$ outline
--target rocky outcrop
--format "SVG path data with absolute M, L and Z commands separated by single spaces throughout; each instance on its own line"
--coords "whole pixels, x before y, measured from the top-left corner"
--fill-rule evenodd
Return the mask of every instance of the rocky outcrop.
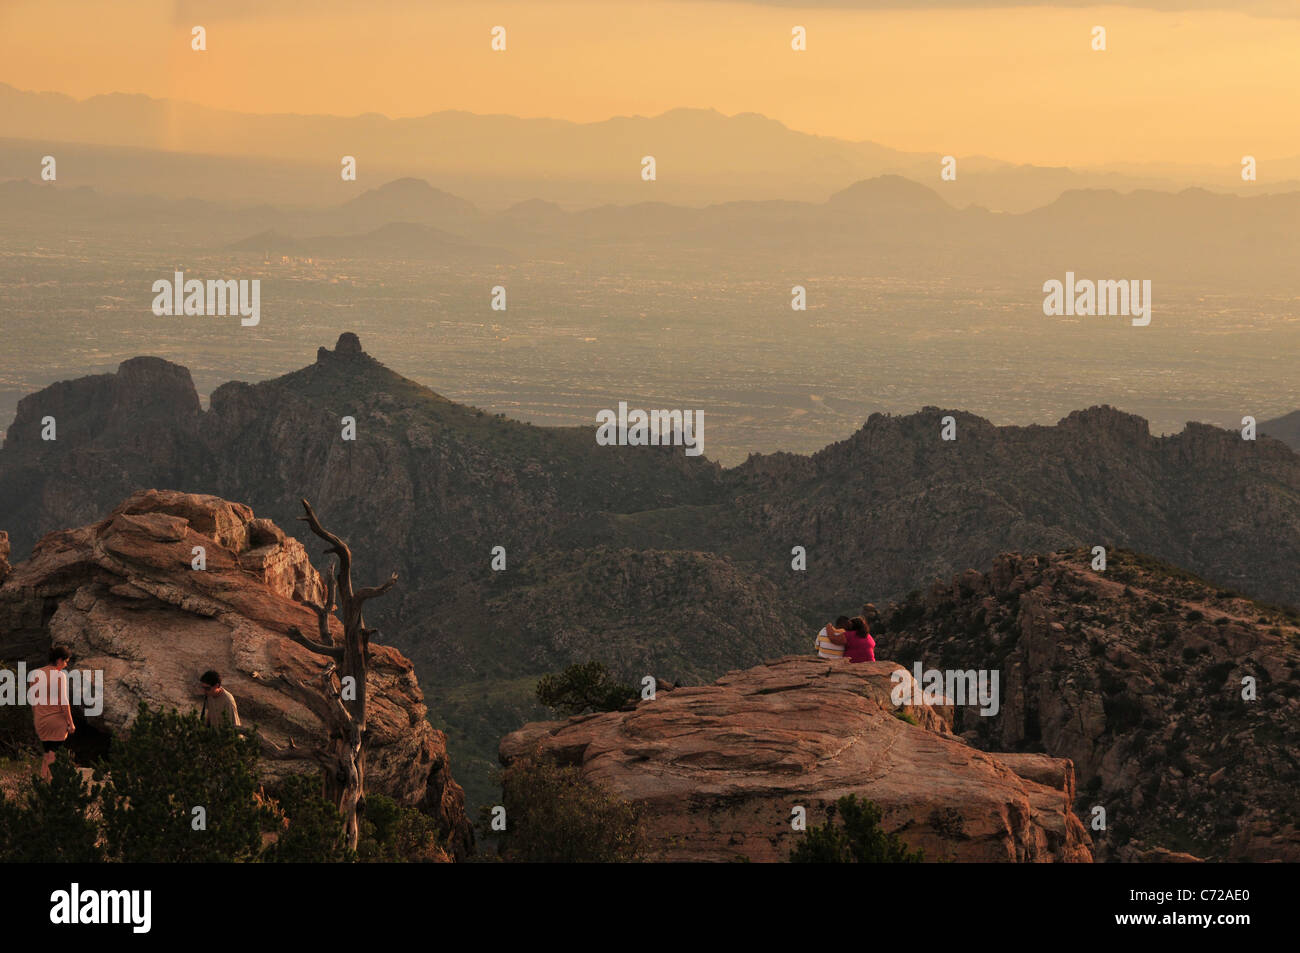
M 141 438 L 147 438 L 151 428 L 196 422 L 202 412 L 190 373 L 187 368 L 156 357 L 138 357 L 122 362 L 117 372 L 58 382 L 38 393 L 20 400 L 5 445 L 10 450 L 42 448 L 42 444 L 86 445 L 106 436 L 117 436 L 137 445 Z M 53 440 L 45 432 L 45 419 L 53 417 Z
M 143 486 L 176 486 L 199 491 L 195 477 L 210 469 L 210 461 L 197 436 L 202 410 L 188 369 L 157 357 L 138 357 L 122 362 L 116 372 L 58 382 L 20 400 L 0 453 L 0 523 L 10 534 L 16 558 L 26 558 L 37 539 L 45 533 L 90 523 Z
M 1081 789 L 1074 808 L 1083 816 L 1099 805 L 1107 812 L 1107 830 L 1093 836 L 1098 859 L 1156 858 L 1158 851 L 1221 860 L 1300 860 L 1300 616 L 1295 609 L 1258 603 L 1147 556 L 1120 550 L 1108 551 L 1105 571 L 1093 570 L 1091 549 L 1042 556 L 1000 555 L 986 574 L 971 569 L 885 611 L 877 648 L 906 664 L 939 669 L 983 669 L 1000 673 L 1001 707 L 996 715 L 980 718 L 972 708 L 955 708 L 954 726 L 969 742 L 987 750 L 1044 751 L 1075 763 Z
M 28 560 L 15 566 L 0 588 L 0 658 L 41 661 L 51 642 L 69 645 L 77 668 L 103 671 L 105 687 L 103 714 L 86 720 L 85 728 L 114 734 L 129 730 L 139 704 L 183 710 L 198 709 L 197 679 L 206 669 L 217 669 L 239 705 L 241 719 L 277 747 L 311 745 L 324 739 L 318 716 L 282 688 L 281 674 L 308 685 L 318 684 L 319 658 L 287 637 L 292 628 L 315 637 L 318 618 L 304 602 L 323 603 L 326 589 L 302 545 L 246 506 L 213 497 L 150 489 L 134 494 L 99 523 L 44 536 Z M 450 775 L 445 737 L 427 722 L 424 701 L 410 662 L 393 648 L 370 643 L 367 787 L 435 816 L 454 853 L 464 856 L 472 839 L 460 789 Z M 260 763 L 268 782 L 287 773 L 318 770 L 312 763 L 264 757 Z M 341 639 L 341 626 L 332 618 L 331 631 Z
M 1089 837 L 1071 808 L 1073 769 L 1068 761 L 1037 755 L 1003 757 L 974 749 L 949 732 L 950 711 L 927 705 L 896 707 L 890 701 L 892 662 L 859 663 L 788 657 L 750 669 L 732 672 L 708 686 L 675 688 L 628 710 L 528 725 L 501 741 L 503 764 L 540 754 L 580 767 L 584 776 L 641 808 L 650 842 L 648 859 L 664 861 L 784 861 L 800 835 L 791 826 L 792 808 L 805 807 L 810 824 L 823 822 L 825 807 L 848 793 L 868 798 L 883 808 L 883 825 L 932 860 L 983 861 L 1091 861 Z

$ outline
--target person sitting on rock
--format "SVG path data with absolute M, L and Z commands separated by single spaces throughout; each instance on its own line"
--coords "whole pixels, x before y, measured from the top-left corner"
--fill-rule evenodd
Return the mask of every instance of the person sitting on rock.
M 875 661 L 875 642 L 870 633 L 868 624 L 862 616 L 850 619 L 845 636 L 844 656 L 852 662 Z
M 49 664 L 31 673 L 29 683 L 38 689 L 38 701 L 32 704 L 36 732 L 44 751 L 40 772 L 41 780 L 52 781 L 51 767 L 59 750 L 76 729 L 73 719 L 65 671 L 71 659 L 71 651 L 63 645 L 54 645 L 49 652 Z
M 815 644 L 819 657 L 825 659 L 840 659 L 844 656 L 845 629 L 849 623 L 848 617 L 841 615 L 832 623 L 828 623 L 819 631 Z
M 209 670 L 200 677 L 200 689 L 205 695 L 202 712 L 202 718 L 209 727 L 220 727 L 224 720 L 236 728 L 241 727 L 236 702 L 232 695 L 222 687 L 220 674 L 214 670 Z

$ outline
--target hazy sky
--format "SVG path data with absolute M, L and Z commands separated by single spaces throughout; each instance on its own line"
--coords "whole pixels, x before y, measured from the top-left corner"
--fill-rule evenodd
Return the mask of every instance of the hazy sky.
M 413 116 L 447 108 L 588 121 L 690 106 L 763 113 L 801 131 L 876 141 L 900 149 L 990 155 L 1015 161 L 1065 165 L 1147 160 L 1237 165 L 1242 155 L 1300 156 L 1300 16 L 1262 16 L 1300 11 L 1300 0 L 1138 0 L 1115 6 L 1048 5 L 1037 0 L 1001 7 L 981 0 L 832 0 L 823 3 L 642 0 L 564 0 L 558 2 L 267 0 L 112 0 L 0 0 L 0 80 L 23 89 L 60 91 L 80 98 L 107 92 L 142 93 L 246 111 Z M 790 30 L 796 23 L 808 28 L 808 52 L 791 52 Z M 507 52 L 491 52 L 489 30 L 499 23 L 507 28 Z M 190 27 L 207 27 L 207 52 L 190 51 Z M 1092 26 L 1107 28 L 1108 51 L 1090 49 Z

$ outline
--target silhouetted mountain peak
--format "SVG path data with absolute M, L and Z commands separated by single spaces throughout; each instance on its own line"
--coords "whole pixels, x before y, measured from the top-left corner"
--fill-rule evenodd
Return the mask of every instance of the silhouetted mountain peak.
M 952 207 L 932 190 L 900 175 L 882 175 L 860 181 L 832 195 L 826 204 L 833 207 L 870 212 L 891 211 L 953 211 Z
M 417 177 L 403 177 L 389 182 L 375 188 L 367 190 L 358 197 L 358 201 L 373 201 L 380 198 L 391 196 L 433 196 L 439 194 L 438 190 L 425 180 Z
M 478 210 L 472 203 L 435 187 L 424 179 L 413 177 L 402 177 L 368 190 L 344 205 L 343 209 L 364 213 L 370 216 L 382 216 L 388 221 L 418 219 L 428 215 L 474 215 Z
M 317 349 L 317 365 L 335 362 L 358 363 L 364 361 L 374 361 L 364 351 L 357 334 L 350 331 L 341 332 L 333 351 L 323 346 Z

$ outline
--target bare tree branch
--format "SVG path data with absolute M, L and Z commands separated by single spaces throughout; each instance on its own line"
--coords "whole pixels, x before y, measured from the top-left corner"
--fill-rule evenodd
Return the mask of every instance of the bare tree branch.
M 325 601 L 322 607 L 315 607 L 317 612 L 320 635 L 320 641 L 327 644 L 333 644 L 334 640 L 329 628 L 329 619 L 335 608 L 336 582 L 336 568 L 332 563 L 326 576 L 327 591 Z
M 338 576 L 341 595 L 345 586 L 350 596 L 351 582 L 350 584 L 351 553 L 349 548 L 340 538 L 323 527 L 316 516 L 309 502 L 304 497 L 301 501 L 306 515 L 298 519 L 307 522 L 312 532 L 320 538 L 330 544 L 326 551 L 336 554 L 339 560 L 339 567 Z
M 280 674 L 273 680 L 262 679 L 268 682 L 276 682 L 285 688 L 290 695 L 310 710 L 319 718 L 328 731 L 332 726 L 332 720 L 335 716 L 334 706 L 320 692 L 285 674 Z
M 291 627 L 287 634 L 291 640 L 315 653 L 338 661 L 342 659 L 344 649 L 340 646 L 328 645 L 312 641 L 305 637 L 297 627 Z
M 357 811 L 365 793 L 365 742 L 367 735 L 367 685 L 370 631 L 365 625 L 361 609 L 365 601 L 388 592 L 397 583 L 398 575 L 395 571 L 385 583 L 354 592 L 351 574 L 351 552 L 344 540 L 324 528 L 306 499 L 302 499 L 305 515 L 299 519 L 307 522 L 312 532 L 328 544 L 327 552 L 337 555 L 337 567 L 327 579 L 329 594 L 323 606 L 310 606 L 317 614 L 321 641 L 311 641 L 295 629 L 290 632 L 291 640 L 332 661 L 319 672 L 320 690 L 315 692 L 285 674 L 280 676 L 286 686 L 321 719 L 328 732 L 328 741 L 320 755 L 326 789 L 344 817 L 349 846 L 355 849 L 358 837 Z M 336 596 L 343 633 L 341 644 L 336 645 L 328 627 Z M 345 690 L 352 697 L 344 700 Z
M 331 564 L 330 569 L 323 576 L 327 586 L 326 596 L 322 605 L 303 599 L 303 604 L 314 611 L 318 621 L 319 640 L 323 645 L 331 646 L 335 644 L 334 639 L 329 627 L 329 621 L 335 608 L 335 588 L 336 584 L 335 567 Z
M 291 737 L 289 745 L 282 747 L 277 746 L 267 738 L 261 738 L 262 755 L 272 760 L 284 761 L 301 760 L 310 760 L 315 761 L 323 766 L 330 762 L 330 756 L 325 750 L 317 747 L 308 748 L 298 747 Z
M 398 579 L 398 573 L 394 570 L 390 578 L 382 584 L 378 586 L 363 588 L 355 593 L 354 598 L 358 604 L 383 594 L 390 590 L 396 583 Z

